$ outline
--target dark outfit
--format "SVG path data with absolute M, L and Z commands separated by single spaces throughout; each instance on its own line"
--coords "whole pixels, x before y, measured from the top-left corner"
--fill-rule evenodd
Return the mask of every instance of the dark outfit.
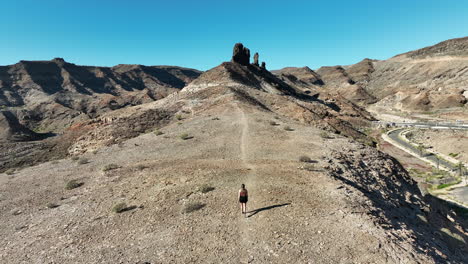
M 247 203 L 248 199 L 248 197 L 247 192 L 241 192 L 239 198 L 239 202 L 242 203 Z

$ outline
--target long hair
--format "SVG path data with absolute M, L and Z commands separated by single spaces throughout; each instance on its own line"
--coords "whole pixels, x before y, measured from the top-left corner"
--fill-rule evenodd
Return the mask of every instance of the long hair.
M 245 189 L 245 184 L 241 184 L 241 189 Z

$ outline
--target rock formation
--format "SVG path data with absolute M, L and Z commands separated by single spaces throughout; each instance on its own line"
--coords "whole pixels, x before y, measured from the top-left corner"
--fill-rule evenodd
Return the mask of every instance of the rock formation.
M 266 63 L 264 62 L 262 62 L 261 67 L 265 69 L 266 69 Z
M 250 51 L 248 48 L 244 47 L 242 43 L 236 43 L 233 50 L 232 62 L 238 63 L 242 65 L 249 65 L 250 61 Z
M 258 53 L 255 53 L 253 59 L 254 57 L 254 61 L 253 64 L 257 66 L 259 66 L 259 61 L 258 63 L 259 55 Z

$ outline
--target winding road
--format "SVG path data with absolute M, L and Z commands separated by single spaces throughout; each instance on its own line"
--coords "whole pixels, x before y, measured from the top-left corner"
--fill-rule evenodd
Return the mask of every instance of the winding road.
M 402 133 L 409 128 L 400 128 L 388 132 L 382 136 L 385 140 L 397 147 L 430 164 L 436 167 L 438 163 L 441 168 L 447 170 L 455 174 L 457 170 L 457 166 L 454 164 L 442 159 L 438 159 L 433 153 L 423 153 L 423 155 L 420 155 L 420 151 L 413 145 L 409 142 L 403 139 Z M 468 204 L 468 187 L 463 185 L 463 181 L 458 188 L 451 190 L 451 195 L 455 197 L 456 201 L 448 197 L 439 197 L 445 200 L 456 203 L 465 207 L 465 209 Z M 387 135 L 388 139 L 385 137 Z
M 453 164 L 445 160 L 438 158 L 432 153 L 423 153 L 423 155 L 420 155 L 420 151 L 413 145 L 407 141 L 403 139 L 402 138 L 401 133 L 406 130 L 408 129 L 406 128 L 403 128 L 399 129 L 393 130 L 387 133 L 387 135 L 401 146 L 414 153 L 418 158 L 428 160 L 432 163 L 432 165 L 439 163 L 440 166 L 450 171 L 455 171 L 457 170 L 456 165 Z

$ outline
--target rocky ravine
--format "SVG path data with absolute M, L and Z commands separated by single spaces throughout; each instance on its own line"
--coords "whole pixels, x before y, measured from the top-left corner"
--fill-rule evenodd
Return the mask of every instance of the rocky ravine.
M 348 109 L 299 92 L 259 66 L 234 62 L 224 63 L 202 75 L 199 79 L 177 93 L 157 101 L 106 113 L 98 121 L 83 123 L 74 130 L 84 129 L 69 150 L 80 155 L 78 160 L 63 159 L 27 168 L 10 175 L 0 174 L 0 209 L 6 214 L 0 214 L 0 263 L 14 263 L 239 263 L 463 263 L 467 250 L 467 221 L 432 198 L 422 196 L 417 187 L 397 161 L 373 148 L 359 142 L 364 139 L 352 125 L 357 120 L 366 121 L 365 113 L 348 103 Z M 240 183 L 246 184 L 250 194 L 248 218 L 241 216 L 236 199 Z M 123 213 L 114 213 L 111 209 L 122 201 L 127 205 Z M 72 179 L 81 184 L 68 191 L 65 186 Z M 311 159 L 306 162 L 299 162 L 300 155 Z M 148 124 L 142 121 L 153 120 Z

